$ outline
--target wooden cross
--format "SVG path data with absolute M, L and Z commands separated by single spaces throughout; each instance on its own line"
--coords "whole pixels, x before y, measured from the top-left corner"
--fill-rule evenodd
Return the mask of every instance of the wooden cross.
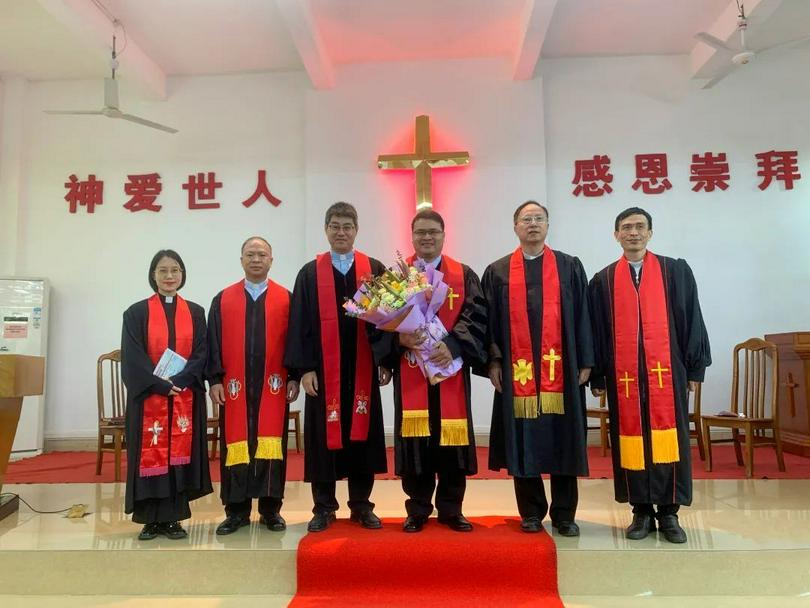
M 453 311 L 454 307 L 454 299 L 455 299 L 461 296 L 458 296 L 460 295 L 455 293 L 452 287 L 449 287 L 449 291 L 447 297 L 449 301 L 449 310 Z
M 470 160 L 469 153 L 465 151 L 443 152 L 433 152 L 430 148 L 429 117 L 425 115 L 416 116 L 415 133 L 415 151 L 411 154 L 399 154 L 379 155 L 377 160 L 378 168 L 386 170 L 391 169 L 397 169 L 414 170 L 416 175 L 416 210 L 432 208 L 432 192 L 431 177 L 432 169 L 446 167 L 466 165 Z
M 555 377 L 555 362 L 561 360 L 561 356 L 557 355 L 554 348 L 551 348 L 548 354 L 543 355 L 543 360 L 549 362 L 549 381 L 554 381 Z
M 634 382 L 635 380 L 634 378 L 630 377 L 627 371 L 625 371 L 624 376 L 624 377 L 619 378 L 619 382 L 624 382 L 625 384 L 625 388 L 626 398 L 629 398 L 629 384 L 630 382 Z
M 651 373 L 656 373 L 658 376 L 658 387 L 663 389 L 662 373 L 669 371 L 669 368 L 662 368 L 659 360 L 656 368 L 651 369 Z

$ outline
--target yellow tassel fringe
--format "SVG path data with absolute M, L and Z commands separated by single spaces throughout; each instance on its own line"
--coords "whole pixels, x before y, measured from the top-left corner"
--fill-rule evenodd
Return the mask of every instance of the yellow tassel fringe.
M 226 466 L 228 467 L 240 464 L 249 464 L 249 454 L 247 441 L 239 441 L 232 444 L 228 444 L 227 447 Z
M 441 425 L 440 446 L 464 446 L 469 445 L 467 419 L 449 419 L 441 421 Z
M 652 430 L 652 458 L 654 463 L 671 463 L 679 461 L 679 448 L 676 428 L 662 430 Z
M 513 397 L 514 418 L 538 418 L 538 399 L 536 395 L 533 396 L 525 397 Z
M 541 402 L 541 409 L 543 414 L 555 414 L 564 415 L 564 402 L 562 393 L 552 392 L 540 392 Z
M 619 448 L 620 450 L 620 462 L 622 468 L 630 470 L 644 470 L 645 468 L 643 440 L 642 436 L 619 436 L 620 442 Z
M 401 430 L 401 437 L 430 437 L 429 418 L 428 410 L 405 410 L 402 412 L 403 416 Z
M 273 460 L 283 460 L 282 444 L 281 437 L 259 437 L 255 457 L 256 459 Z

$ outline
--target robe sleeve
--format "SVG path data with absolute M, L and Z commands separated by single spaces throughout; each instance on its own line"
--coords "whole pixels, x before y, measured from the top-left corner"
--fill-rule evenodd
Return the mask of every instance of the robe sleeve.
M 593 332 L 588 297 L 588 285 L 586 275 L 581 261 L 574 257 L 571 278 L 571 289 L 574 300 L 574 317 L 577 351 L 577 369 L 593 368 L 595 363 Z
M 151 394 L 168 395 L 171 388 L 171 382 L 164 380 L 153 374 L 154 366 L 147 353 L 143 332 L 144 322 L 143 312 L 138 310 L 137 305 L 131 307 L 124 313 L 121 346 L 121 364 L 122 378 L 133 400 L 139 401 L 144 399 Z
M 481 280 L 481 284 L 485 305 L 487 309 L 487 324 L 484 339 L 484 345 L 487 357 L 486 364 L 472 368 L 472 372 L 478 376 L 488 377 L 488 364 L 501 361 L 503 357 L 497 342 L 497 337 L 501 333 L 497 281 L 497 276 L 492 264 L 486 268 Z
M 222 364 L 221 297 L 221 292 L 213 298 L 209 311 L 208 324 L 208 355 L 205 375 L 210 386 L 223 383 L 225 370 Z
M 606 385 L 605 380 L 608 353 L 605 346 L 607 338 L 606 330 L 604 323 L 608 320 L 604 313 L 602 304 L 599 274 L 595 274 L 588 286 L 588 296 L 591 318 L 594 348 L 594 362 L 589 381 L 590 388 L 599 389 L 605 389 Z
M 465 297 L 462 310 L 454 326 L 443 340 L 447 345 L 453 357 L 462 357 L 464 363 L 471 367 L 485 366 L 488 360 L 487 345 L 487 306 L 481 285 L 477 276 L 471 269 L 464 266 Z
M 200 306 L 195 305 L 191 307 L 194 330 L 192 352 L 183 370 L 171 378 L 172 383 L 180 389 L 184 389 L 195 384 L 200 387 L 204 388 L 205 369 L 208 355 L 206 322 L 204 310 Z
M 677 298 L 678 304 L 674 309 L 678 326 L 684 329 L 679 334 L 685 364 L 687 372 L 687 380 L 692 381 L 703 382 L 705 375 L 705 369 L 712 363 L 709 340 L 699 303 L 697 286 L 691 269 L 685 260 L 680 259 L 676 261 L 677 275 L 680 280 L 677 283 L 678 294 Z
M 313 322 L 311 311 L 315 311 L 311 300 L 318 295 L 311 293 L 313 286 L 309 285 L 309 279 L 308 265 L 302 268 L 297 277 L 294 288 L 290 309 L 290 317 L 284 363 L 288 370 L 294 370 L 301 375 L 318 369 L 320 362 L 317 339 L 313 329 Z

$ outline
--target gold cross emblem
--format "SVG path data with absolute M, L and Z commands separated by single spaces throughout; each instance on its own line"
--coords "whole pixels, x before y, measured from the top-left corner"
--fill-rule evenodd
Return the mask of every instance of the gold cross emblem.
M 625 390 L 626 398 L 629 398 L 629 383 L 635 381 L 635 379 L 629 376 L 628 372 L 626 370 L 624 373 L 624 377 L 619 378 L 619 382 L 623 382 L 625 385 Z
M 454 307 L 454 299 L 460 297 L 459 294 L 455 293 L 452 287 L 449 287 L 449 291 L 447 297 L 449 301 L 449 310 L 453 311 Z
M 555 365 L 556 361 L 561 361 L 561 356 L 557 355 L 554 348 L 551 348 L 548 354 L 543 355 L 543 360 L 549 362 L 549 380 L 554 382 L 555 376 Z
M 662 373 L 669 371 L 669 368 L 662 368 L 659 360 L 656 368 L 651 369 L 651 373 L 654 373 L 658 375 L 658 387 L 663 389 Z

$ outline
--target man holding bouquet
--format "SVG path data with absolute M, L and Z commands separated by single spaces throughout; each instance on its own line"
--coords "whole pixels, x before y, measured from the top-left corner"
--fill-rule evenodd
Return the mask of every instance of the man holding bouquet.
M 439 522 L 457 531 L 472 531 L 472 526 L 461 512 L 466 486 L 466 476 L 477 473 L 477 465 L 470 402 L 470 367 L 485 365 L 486 305 L 478 277 L 470 268 L 443 254 L 445 220 L 435 211 L 423 210 L 412 219 L 412 239 L 415 255 L 407 261 L 419 270 L 433 268 L 441 272 L 449 288 L 437 315 L 449 334 L 434 342 L 428 354 L 433 369 L 451 368 L 454 359 L 460 358 L 463 364 L 459 371 L 433 385 L 418 364 L 416 351 L 427 343 L 426 331 L 400 333 L 398 343 L 392 347 L 375 340 L 374 353 L 394 369 L 395 427 L 395 467 L 408 498 L 405 503 L 407 514 L 403 527 L 405 532 L 420 532 L 434 509 L 431 500 L 435 491 Z
M 594 348 L 588 305 L 586 275 L 579 259 L 548 247 L 545 242 L 549 224 L 548 209 L 534 201 L 527 201 L 518 207 L 513 216 L 514 231 L 521 244 L 514 252 L 489 265 L 483 276 L 482 284 L 489 308 L 489 359 L 488 374 L 495 390 L 490 438 L 490 469 L 506 468 L 513 477 L 522 530 L 526 532 L 542 532 L 542 520 L 549 511 L 541 474 L 550 474 L 552 499 L 550 511 L 552 525 L 563 536 L 579 536 L 579 528 L 574 521 L 578 498 L 576 476 L 588 474 L 584 390 L 594 363 Z
M 313 516 L 307 528 L 311 532 L 324 531 L 334 521 L 338 503 L 335 496 L 336 480 L 347 478 L 351 519 L 366 528 L 375 529 L 382 525 L 369 500 L 375 473 L 387 472 L 382 409 L 379 386 L 390 382 L 390 370 L 375 367 L 367 333 L 374 333 L 374 328 L 344 313 L 344 300 L 352 297 L 364 277 L 383 273 L 384 265 L 353 248 L 358 226 L 357 210 L 349 203 L 339 202 L 330 206 L 325 215 L 325 234 L 331 248 L 300 269 L 294 288 L 285 360 L 286 367 L 301 373 L 301 386 L 306 393 L 304 441 L 305 447 L 305 481 L 311 483 L 314 503 Z

